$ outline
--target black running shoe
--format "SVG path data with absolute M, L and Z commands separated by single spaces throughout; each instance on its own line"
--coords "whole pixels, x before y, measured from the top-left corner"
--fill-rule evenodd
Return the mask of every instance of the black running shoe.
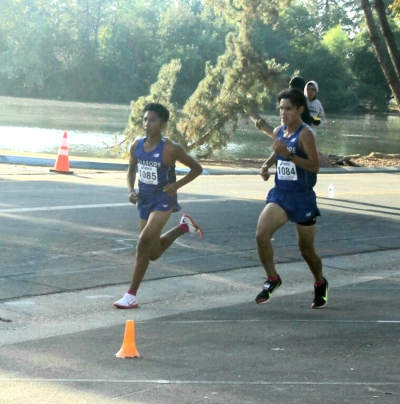
M 255 300 L 257 304 L 262 304 L 267 302 L 270 298 L 273 292 L 280 287 L 282 283 L 281 279 L 278 274 L 278 281 L 274 282 L 271 281 L 267 279 L 267 280 L 264 284 L 263 290 L 258 294 Z
M 325 307 L 328 301 L 328 282 L 324 277 L 326 283 L 320 286 L 315 286 L 314 284 L 314 289 L 315 297 L 313 302 L 311 306 L 312 309 L 319 309 Z

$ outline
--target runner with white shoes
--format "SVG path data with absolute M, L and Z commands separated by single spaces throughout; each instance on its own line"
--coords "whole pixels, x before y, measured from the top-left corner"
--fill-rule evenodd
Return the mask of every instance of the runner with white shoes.
M 141 230 L 136 249 L 136 260 L 134 266 L 132 280 L 129 289 L 122 298 L 113 304 L 117 308 L 126 309 L 138 307 L 137 292 L 147 270 L 150 261 L 154 261 L 161 257 L 164 251 L 179 237 L 186 233 L 196 233 L 203 238 L 203 231 L 193 220 L 189 215 L 184 214 L 181 219 L 179 225 L 162 235 L 162 231 L 172 213 L 181 210 L 177 200 L 177 190 L 192 181 L 202 173 L 202 166 L 185 152 L 182 146 L 162 137 L 162 132 L 166 127 L 169 117 L 169 110 L 159 103 L 149 103 L 144 109 L 143 124 L 146 136 L 140 139 L 135 140 L 131 146 L 127 181 L 130 193 L 129 198 L 130 202 L 138 206 Z M 175 172 L 175 165 L 177 161 L 181 163 L 191 170 L 177 182 Z M 134 187 L 137 174 L 138 176 L 138 190 L 137 194 Z

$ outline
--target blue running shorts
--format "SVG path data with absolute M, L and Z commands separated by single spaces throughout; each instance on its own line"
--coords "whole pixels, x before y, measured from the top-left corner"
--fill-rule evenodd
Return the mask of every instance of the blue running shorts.
M 286 213 L 290 221 L 300 224 L 311 221 L 316 217 L 321 215 L 316 202 L 316 195 L 313 190 L 304 192 L 293 192 L 281 190 L 274 187 L 269 192 L 266 199 L 266 203 L 274 203 L 280 206 Z
M 173 212 L 177 212 L 181 210 L 181 208 L 177 201 L 177 195 L 173 196 L 170 196 L 163 192 L 145 192 L 139 191 L 137 197 L 137 205 L 139 213 L 140 219 L 144 220 L 148 220 L 149 215 L 153 211 L 168 211 L 172 209 Z

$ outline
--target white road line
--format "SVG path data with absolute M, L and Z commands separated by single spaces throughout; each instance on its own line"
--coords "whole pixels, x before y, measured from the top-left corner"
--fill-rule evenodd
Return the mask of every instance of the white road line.
M 313 381 L 306 382 L 284 381 L 219 381 L 175 380 L 147 380 L 149 379 L 141 380 L 102 379 L 65 379 L 61 378 L 57 379 L 39 378 L 41 379 L 21 378 L 0 378 L 0 383 L 4 382 L 9 383 L 27 382 L 32 383 L 100 383 L 123 384 L 173 384 L 177 385 L 182 384 L 209 385 L 281 385 L 286 386 L 290 385 L 299 386 L 318 385 L 316 386 L 328 385 L 351 386 L 395 386 L 400 385 L 400 382 L 347 382 L 343 381 L 323 382 Z
M 118 239 L 116 240 L 115 240 L 117 244 L 121 245 L 124 247 L 112 248 L 111 251 L 121 251 L 133 249 L 134 245 L 133 242 L 135 242 L 138 240 L 136 239 Z M 131 243 L 127 243 L 127 241 L 131 242 Z
M 37 207 L 25 208 L 12 208 L 0 209 L 0 214 L 9 213 L 37 212 L 42 211 L 53 211 L 66 210 L 83 209 L 102 208 L 117 207 L 132 206 L 132 203 L 112 203 L 110 204 L 100 204 L 80 205 L 58 206 Z M 222 198 L 196 199 L 179 200 L 179 203 L 190 203 L 209 202 L 213 202 L 230 201 L 241 200 L 234 198 L 227 198 Z
M 0 209 L 0 213 L 16 213 L 28 212 L 51 211 L 64 210 L 83 209 L 98 208 L 111 207 L 115 207 L 128 206 L 132 204 L 126 203 L 115 203 L 113 204 L 107 204 L 85 205 L 81 205 L 59 206 L 35 207 L 36 208 L 18 208 Z
M 31 306 L 36 304 L 32 301 L 26 300 L 20 300 L 18 301 L 14 301 L 6 302 L 2 303 L 2 304 L 10 306 Z
M 120 326 L 122 334 L 126 315 L 133 316 L 138 327 L 178 327 L 182 329 L 195 326 L 199 327 L 207 322 L 218 327 L 233 326 L 251 328 L 266 324 L 268 317 L 245 317 L 239 320 L 225 318 L 200 320 L 192 317 L 183 322 L 182 317 L 170 318 L 187 313 L 195 313 L 200 309 L 209 310 L 233 307 L 239 304 L 250 304 L 258 288 L 254 286 L 262 279 L 262 266 L 222 271 L 210 274 L 192 274 L 163 279 L 155 279 L 141 284 L 140 300 L 142 309 L 127 312 L 117 311 L 112 308 L 112 299 L 103 298 L 91 299 L 85 296 L 103 295 L 120 296 L 121 290 L 128 286 L 114 285 L 78 291 L 61 291 L 57 293 L 29 298 L 36 306 L 8 306 L 0 302 L 0 316 L 15 321 L 12 331 L 0 326 L 0 347 L 30 341 L 36 341 L 46 338 L 53 338 L 84 331 L 91 331 L 105 327 Z M 288 319 L 277 323 L 284 327 L 296 324 L 303 327 L 308 327 L 312 324 L 322 326 L 351 328 L 363 325 L 372 329 L 400 329 L 400 317 L 398 313 L 380 319 L 380 312 L 363 319 L 357 318 L 341 317 L 327 320 L 317 316 L 309 318 Z M 296 286 L 292 288 L 282 289 L 276 299 L 307 292 L 310 293 L 309 281 L 304 279 L 305 264 L 294 265 L 290 264 L 278 264 L 277 268 L 290 274 Z M 398 276 L 400 271 L 381 271 L 379 276 L 375 273 L 345 273 L 332 277 L 332 281 L 338 288 L 352 284 L 356 284 Z M 363 256 L 373 263 L 381 254 L 370 253 Z M 157 299 L 154 294 L 154 290 L 163 290 L 163 295 Z M 355 257 L 350 256 L 346 258 L 353 262 Z M 60 323 L 57 318 L 64 318 Z M 332 271 L 328 269 L 327 275 Z
M 270 322 L 270 319 L 261 320 L 259 319 L 248 319 L 246 320 L 186 320 L 156 321 L 150 320 L 152 321 L 145 320 L 141 321 L 137 321 L 137 323 L 148 324 L 190 324 L 213 323 L 259 323 Z M 379 323 L 400 324 L 400 320 L 338 320 L 320 319 L 316 320 L 310 319 L 303 320 L 299 319 L 282 320 L 274 319 L 274 322 L 278 323 L 279 322 L 283 323 L 288 322 L 293 323 L 297 322 L 298 323 Z
M 196 247 L 190 246 L 178 241 L 179 240 L 175 240 L 174 243 L 175 245 L 179 245 L 186 248 L 192 249 L 196 249 Z

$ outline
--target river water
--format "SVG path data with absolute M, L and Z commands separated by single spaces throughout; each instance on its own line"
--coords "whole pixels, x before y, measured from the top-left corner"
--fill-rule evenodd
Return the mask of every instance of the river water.
M 57 154 L 64 132 L 68 132 L 69 157 L 113 157 L 107 147 L 112 145 L 116 136 L 119 141 L 123 139 L 122 133 L 128 121 L 130 109 L 128 105 L 93 104 L 5 97 L 0 97 L 0 150 L 40 153 Z M 317 146 L 319 150 L 332 154 L 343 155 L 359 154 L 364 156 L 374 152 L 400 154 L 400 114 L 331 115 L 327 113 L 327 121 L 317 128 Z M 271 139 L 255 129 L 251 121 L 244 121 L 225 149 L 215 152 L 214 157 L 227 159 L 240 158 L 265 158 L 271 151 Z M 264 115 L 274 127 L 280 124 L 278 111 Z

